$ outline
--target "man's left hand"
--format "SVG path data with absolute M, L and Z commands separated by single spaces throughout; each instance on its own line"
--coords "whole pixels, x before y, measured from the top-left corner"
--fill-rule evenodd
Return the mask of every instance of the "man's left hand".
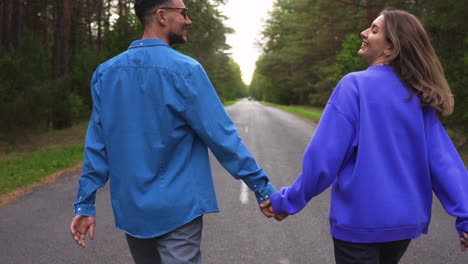
M 70 225 L 70 231 L 73 238 L 77 244 L 84 248 L 86 245 L 85 241 L 87 233 L 89 237 L 92 241 L 94 239 L 95 219 L 95 217 L 82 215 L 77 215 L 75 216 L 74 216 Z

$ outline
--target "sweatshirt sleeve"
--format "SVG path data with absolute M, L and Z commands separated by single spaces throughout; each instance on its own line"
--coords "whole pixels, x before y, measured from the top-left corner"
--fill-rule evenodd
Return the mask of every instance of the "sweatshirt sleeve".
M 428 139 L 428 156 L 432 182 L 432 187 L 434 192 L 440 201 L 447 213 L 456 217 L 456 221 L 455 226 L 461 238 L 461 231 L 468 232 L 468 173 L 462 161 L 439 119 L 438 119 L 434 111 L 430 111 L 430 119 Z
M 314 135 L 306 149 L 303 158 L 302 171 L 297 178 L 292 186 L 283 188 L 278 192 L 271 196 L 271 203 L 276 213 L 294 214 L 304 208 L 308 201 L 322 192 L 331 185 L 338 176 L 343 164 L 350 158 L 355 151 L 357 144 L 357 131 L 359 116 L 359 94 L 355 76 L 352 74 L 348 74 L 340 81 L 334 90 L 325 108 Z
M 234 178 L 243 180 L 246 184 L 254 193 L 259 204 L 265 202 L 277 190 L 270 184 L 269 179 L 263 169 L 259 167 L 256 161 L 239 136 L 236 127 L 225 110 L 205 72 L 201 65 L 197 64 L 187 82 L 187 86 L 188 90 L 185 95 L 186 109 L 184 114 L 187 121 L 191 127 L 195 132 L 210 149 L 220 163 Z
M 344 161 L 351 151 L 356 132 L 353 125 L 333 104 L 329 102 L 326 107 L 315 133 L 305 151 L 303 159 L 302 171 L 297 178 L 292 186 L 283 188 L 278 192 L 271 196 L 271 201 L 274 211 L 278 213 L 295 214 L 305 207 L 308 201 L 322 192 L 332 184 L 336 178 Z

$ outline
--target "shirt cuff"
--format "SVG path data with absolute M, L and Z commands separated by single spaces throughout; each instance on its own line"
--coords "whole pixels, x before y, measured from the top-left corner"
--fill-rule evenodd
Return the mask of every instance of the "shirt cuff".
M 95 206 L 90 204 L 74 204 L 74 215 L 81 215 L 92 216 L 94 217 L 96 213 Z
M 253 191 L 256 197 L 258 204 L 261 204 L 269 200 L 271 195 L 276 192 L 276 189 L 269 183 L 268 182 L 266 186 L 260 186 L 260 184 L 256 183 L 251 183 L 247 181 L 244 181 L 249 188 Z

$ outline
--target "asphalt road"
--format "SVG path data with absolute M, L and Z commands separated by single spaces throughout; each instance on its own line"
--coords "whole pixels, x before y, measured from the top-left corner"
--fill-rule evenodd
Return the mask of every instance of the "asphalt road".
M 303 211 L 280 222 L 264 218 L 259 211 L 253 195 L 241 182 L 234 179 L 212 157 L 212 166 L 221 213 L 205 215 L 202 248 L 203 264 L 252 264 L 275 263 L 283 264 L 334 263 L 332 241 L 329 235 L 328 213 L 329 203 L 329 190 L 313 199 Z M 60 177 L 56 183 L 44 185 L 36 188 L 30 193 L 0 208 L 0 264 L 6 264 L 103 263 L 132 263 L 123 233 L 114 228 L 112 211 L 110 207 L 108 186 L 99 190 L 97 196 L 97 224 L 95 241 L 89 241 L 86 249 L 79 248 L 72 240 L 69 234 L 68 227 L 72 214 L 72 204 L 75 198 L 76 187 L 79 175 L 75 173 L 68 173 Z M 292 184 L 300 170 L 302 154 L 314 131 L 315 124 L 272 107 L 265 107 L 254 101 L 244 100 L 227 108 L 247 146 L 257 159 L 258 163 L 264 168 L 277 188 Z M 468 253 L 460 253 L 454 226 L 454 218 L 446 214 L 435 197 L 430 233 L 414 240 L 400 263 L 405 264 L 433 264 L 468 263 Z

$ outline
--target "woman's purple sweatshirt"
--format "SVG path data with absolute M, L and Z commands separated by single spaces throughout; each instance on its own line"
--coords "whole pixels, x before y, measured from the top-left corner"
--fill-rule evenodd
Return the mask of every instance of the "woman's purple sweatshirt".
M 280 213 L 294 214 L 304 208 L 308 201 L 332 185 L 332 193 L 330 215 L 331 235 L 338 239 L 351 242 L 366 243 L 412 239 L 427 233 L 431 216 L 432 190 L 437 195 L 446 211 L 457 218 L 456 223 L 456 230 L 468 232 L 468 173 L 455 148 L 438 118 L 433 108 L 422 106 L 416 94 L 409 100 L 409 92 L 390 66 L 371 66 L 367 70 L 348 74 L 340 81 L 329 100 L 315 133 L 304 154 L 302 172 L 292 186 L 284 188 L 270 197 L 275 212 Z

